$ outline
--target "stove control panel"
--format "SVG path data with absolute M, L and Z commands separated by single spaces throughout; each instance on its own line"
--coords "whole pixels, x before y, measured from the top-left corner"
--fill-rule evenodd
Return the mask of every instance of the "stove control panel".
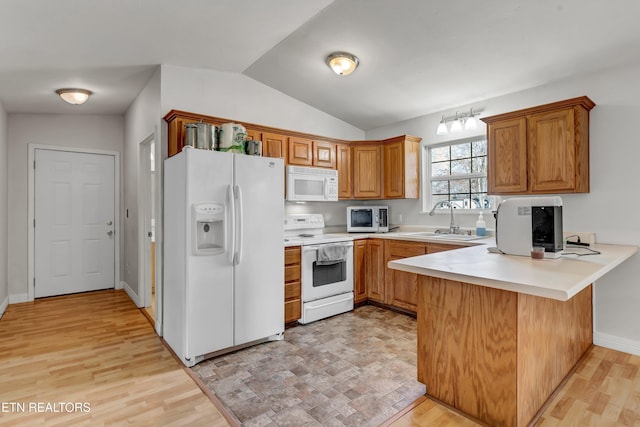
M 325 227 L 323 216 L 322 214 L 291 214 L 285 216 L 284 221 L 284 230 L 318 229 L 321 229 Z

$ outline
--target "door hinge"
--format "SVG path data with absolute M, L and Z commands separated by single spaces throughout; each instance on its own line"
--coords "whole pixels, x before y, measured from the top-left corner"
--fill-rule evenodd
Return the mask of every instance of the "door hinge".
M 33 222 L 33 228 L 37 227 L 36 226 L 36 221 L 34 217 Z
M 36 160 L 34 160 L 33 163 L 33 168 L 36 169 Z
M 34 276 L 33 281 L 33 286 L 35 289 L 36 283 L 36 279 Z

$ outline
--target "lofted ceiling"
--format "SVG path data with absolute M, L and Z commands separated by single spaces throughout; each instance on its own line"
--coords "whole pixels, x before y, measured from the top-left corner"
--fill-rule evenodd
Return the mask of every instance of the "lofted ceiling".
M 123 114 L 160 63 L 241 73 L 364 130 L 548 83 L 555 80 L 617 66 L 640 63 L 640 33 L 636 26 L 640 3 L 636 0 L 599 1 L 595 0 L 359 0 L 123 0 L 2 0 L 0 18 L 0 101 L 9 113 Z M 334 50 L 346 50 L 360 57 L 360 66 L 350 77 L 335 76 L 323 61 Z M 55 94 L 55 88 L 83 87 L 95 92 L 87 104 L 80 107 L 65 104 Z

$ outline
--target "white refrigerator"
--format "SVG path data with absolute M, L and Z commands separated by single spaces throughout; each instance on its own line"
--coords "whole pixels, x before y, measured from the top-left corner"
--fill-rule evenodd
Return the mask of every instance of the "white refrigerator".
M 163 337 L 186 366 L 193 366 L 212 353 L 218 354 L 255 342 L 282 339 L 284 332 L 284 242 L 283 230 L 284 202 L 283 186 L 284 165 L 281 159 L 188 148 L 164 161 L 164 272 Z

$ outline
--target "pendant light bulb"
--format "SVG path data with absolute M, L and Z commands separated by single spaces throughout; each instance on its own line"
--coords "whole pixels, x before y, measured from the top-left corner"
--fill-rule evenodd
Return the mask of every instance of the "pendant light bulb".
M 454 133 L 462 131 L 462 125 L 461 121 L 458 116 L 458 114 L 456 111 L 456 116 L 454 121 L 452 122 L 451 127 L 450 129 L 452 133 Z
M 444 118 L 444 116 L 442 116 L 442 119 L 437 128 L 437 135 L 446 135 L 448 132 L 446 122 Z
M 473 113 L 473 109 L 471 108 L 469 117 L 466 119 L 464 128 L 466 129 L 464 130 L 469 130 L 476 129 L 477 127 L 477 119 L 476 121 L 475 116 Z

